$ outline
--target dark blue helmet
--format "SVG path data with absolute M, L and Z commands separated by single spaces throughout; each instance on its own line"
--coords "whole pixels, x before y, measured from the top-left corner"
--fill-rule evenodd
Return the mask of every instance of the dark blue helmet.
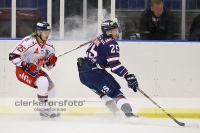
M 51 28 L 49 24 L 50 23 L 48 23 L 44 21 L 40 22 L 36 22 L 38 23 L 34 26 L 34 31 L 43 30 L 41 31 L 46 30 L 51 30 Z
M 117 23 L 111 20 L 107 20 L 101 24 L 101 29 L 104 35 L 105 34 L 106 34 L 107 31 L 112 30 L 119 27 Z

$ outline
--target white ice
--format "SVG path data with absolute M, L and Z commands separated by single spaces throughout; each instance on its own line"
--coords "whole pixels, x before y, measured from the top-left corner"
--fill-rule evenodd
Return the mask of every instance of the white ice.
M 200 128 L 182 127 L 176 124 L 172 119 L 168 118 L 163 119 L 159 118 L 155 119 L 155 118 L 141 118 L 138 124 L 132 124 L 128 119 L 124 118 L 116 119 L 109 115 L 93 116 L 62 116 L 55 121 L 41 120 L 40 116 L 35 114 L 33 115 L 0 115 L 0 133 L 200 133 Z M 200 126 L 200 119 L 176 119 L 179 121 L 185 123 L 196 123 Z

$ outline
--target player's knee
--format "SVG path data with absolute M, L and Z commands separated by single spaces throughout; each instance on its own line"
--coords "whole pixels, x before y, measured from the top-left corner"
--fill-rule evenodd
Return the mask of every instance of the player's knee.
M 48 91 L 48 97 L 50 98 L 54 98 L 54 97 L 56 94 L 56 88 L 54 86 L 52 89 Z
M 102 80 L 101 78 L 101 81 L 98 81 L 101 83 L 97 83 L 98 85 L 98 89 L 102 91 L 103 93 L 112 98 L 114 98 L 120 94 L 122 92 L 118 89 L 122 88 L 120 86 L 113 77 L 109 74 L 106 75 L 108 76 L 104 76 Z
M 35 86 L 37 86 L 38 90 L 38 94 L 41 95 L 45 95 L 47 93 L 49 84 L 48 79 L 44 76 L 40 76 L 40 78 L 39 76 L 35 82 Z
M 121 95 L 123 95 L 123 93 L 119 90 L 118 89 L 116 90 L 111 88 L 109 93 L 107 93 L 105 94 L 111 98 L 115 99 L 117 97 Z

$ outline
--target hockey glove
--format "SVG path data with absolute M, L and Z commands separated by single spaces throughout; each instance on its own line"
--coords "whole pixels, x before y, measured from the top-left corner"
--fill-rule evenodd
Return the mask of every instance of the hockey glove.
M 48 67 L 52 65 L 56 65 L 55 64 L 57 60 L 57 56 L 56 58 L 55 54 L 51 54 L 47 60 L 49 61 L 45 64 L 48 66 Z
M 129 74 L 124 77 L 128 83 L 128 87 L 133 89 L 134 92 L 137 92 L 138 83 L 136 77 L 135 78 L 134 74 Z
M 37 66 L 36 65 L 32 63 L 28 63 L 25 61 L 24 60 L 21 64 L 23 70 L 26 71 L 33 72 L 37 71 Z

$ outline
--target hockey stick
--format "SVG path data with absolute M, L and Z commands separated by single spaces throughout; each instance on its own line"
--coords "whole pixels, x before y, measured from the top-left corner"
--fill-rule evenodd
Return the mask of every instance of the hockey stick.
M 58 55 L 57 57 L 63 56 L 64 55 L 77 49 L 90 43 L 94 41 L 94 40 L 97 38 L 93 39 L 78 46 L 72 49 Z M 41 62 L 36 65 L 38 67 L 42 65 L 47 63 L 48 61 L 49 60 L 44 60 L 46 61 Z
M 147 98 L 152 102 L 160 109 L 173 120 L 179 125 L 182 126 L 188 127 L 192 127 L 199 128 L 199 125 L 195 123 L 191 123 L 189 124 L 180 122 L 177 120 L 171 115 L 167 112 L 160 106 L 147 95 L 140 89 L 138 88 L 136 89 L 139 91 Z

